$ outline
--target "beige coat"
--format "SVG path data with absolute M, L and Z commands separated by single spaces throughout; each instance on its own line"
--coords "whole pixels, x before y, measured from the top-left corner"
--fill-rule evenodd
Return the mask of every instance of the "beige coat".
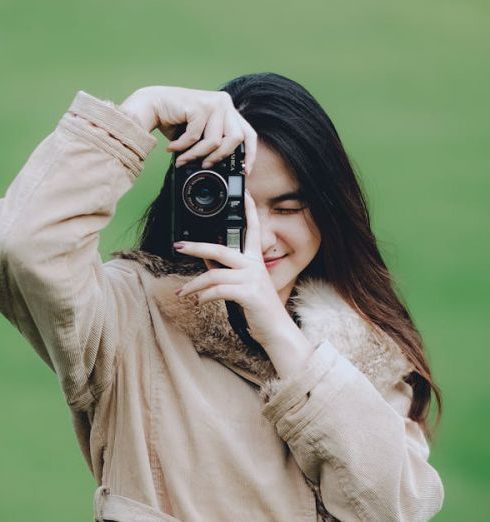
M 103 265 L 97 249 L 100 231 L 109 223 L 119 198 L 131 188 L 156 140 L 114 106 L 80 91 L 55 130 L 35 150 L 0 202 L 0 311 L 27 338 L 45 362 L 56 372 L 72 414 L 79 443 L 98 485 L 94 502 L 95 518 L 125 522 L 176 520 L 188 522 L 265 521 L 311 521 L 334 518 L 344 521 L 426 521 L 442 507 L 443 489 L 438 473 L 428 464 L 429 449 L 420 427 L 407 417 L 412 389 L 401 379 L 413 369 L 389 337 L 367 325 L 327 284 L 309 279 L 298 284 L 294 307 L 305 335 L 316 348 L 306 367 L 288 380 L 280 381 L 265 353 L 255 353 L 243 345 L 229 326 L 222 300 L 197 307 L 189 298 L 177 299 L 173 290 L 195 274 L 139 252 L 125 253 Z

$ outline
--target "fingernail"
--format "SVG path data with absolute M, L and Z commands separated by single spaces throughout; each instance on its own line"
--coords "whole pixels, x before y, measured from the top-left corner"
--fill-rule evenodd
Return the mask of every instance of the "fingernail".
M 202 164 L 202 167 L 205 168 L 209 168 L 212 164 L 212 163 L 208 161 L 204 161 Z
M 178 250 L 184 248 L 185 246 L 185 244 L 181 242 L 175 242 L 174 244 L 173 242 L 173 247 Z

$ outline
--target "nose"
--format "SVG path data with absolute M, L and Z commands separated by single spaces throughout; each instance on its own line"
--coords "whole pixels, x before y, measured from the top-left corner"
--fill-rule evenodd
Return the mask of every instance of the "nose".
M 261 246 L 263 254 L 268 253 L 277 242 L 277 238 L 274 226 L 273 220 L 264 212 L 259 212 L 258 216 L 260 227 Z

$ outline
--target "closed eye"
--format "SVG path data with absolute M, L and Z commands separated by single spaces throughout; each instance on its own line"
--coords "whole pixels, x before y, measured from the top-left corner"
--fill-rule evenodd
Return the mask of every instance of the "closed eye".
M 279 208 L 277 208 L 274 210 L 280 214 L 291 214 L 296 213 L 302 211 L 302 210 L 307 207 L 303 207 L 299 208 L 291 209 Z

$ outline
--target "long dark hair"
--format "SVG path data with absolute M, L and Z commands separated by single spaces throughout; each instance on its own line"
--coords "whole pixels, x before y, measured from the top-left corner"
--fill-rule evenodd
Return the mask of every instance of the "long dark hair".
M 437 399 L 437 426 L 442 410 L 441 392 L 433 380 L 420 335 L 405 305 L 397 294 L 393 280 L 381 255 L 371 228 L 367 205 L 358 181 L 334 125 L 323 109 L 308 91 L 295 81 L 274 73 L 260 73 L 241 76 L 230 81 L 220 89 L 230 94 L 237 109 L 256 131 L 260 139 L 282 157 L 295 174 L 315 222 L 321 232 L 322 240 L 320 252 L 300 276 L 310 275 L 322 278 L 332 284 L 339 294 L 366 319 L 386 332 L 398 345 L 415 369 L 405 380 L 411 385 L 414 394 L 408 416 L 421 425 L 429 438 L 433 435 L 427 424 L 432 391 Z M 147 209 L 140 222 L 144 225 L 137 247 L 149 253 L 171 260 L 170 229 L 170 176 L 166 176 L 160 193 Z

